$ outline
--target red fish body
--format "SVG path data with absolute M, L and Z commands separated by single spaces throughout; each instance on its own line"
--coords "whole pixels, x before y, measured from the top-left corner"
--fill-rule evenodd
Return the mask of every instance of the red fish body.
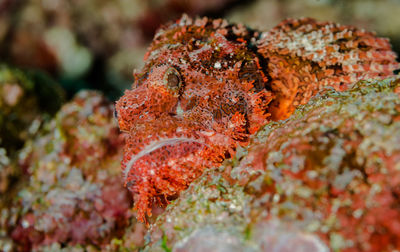
M 140 73 L 135 74 L 135 81 L 132 90 L 127 90 L 116 105 L 120 129 L 127 134 L 124 156 L 122 164 L 125 184 L 133 193 L 139 220 L 146 221 L 146 215 L 150 216 L 153 203 L 164 205 L 183 190 L 207 168 L 217 165 L 234 154 L 237 144 L 245 145 L 252 134 L 269 121 L 288 118 L 297 105 L 304 104 L 324 86 L 329 85 L 338 90 L 345 90 L 349 84 L 362 79 L 389 77 L 399 65 L 387 39 L 377 37 L 372 33 L 351 27 L 319 22 L 312 19 L 286 20 L 270 31 L 262 33 L 240 25 L 231 24 L 221 19 L 192 19 L 184 16 L 175 23 L 159 30 L 145 57 L 145 65 Z

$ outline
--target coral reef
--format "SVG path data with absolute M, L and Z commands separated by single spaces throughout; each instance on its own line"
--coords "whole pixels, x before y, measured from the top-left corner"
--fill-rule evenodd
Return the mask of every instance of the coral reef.
M 4 65 L 0 65 L 0 210 L 3 214 L 9 208 L 10 204 L 15 198 L 18 191 L 21 187 L 29 178 L 29 174 L 26 166 L 22 165 L 18 165 L 18 152 L 25 142 L 38 134 L 43 125 L 51 118 L 61 106 L 64 101 L 64 94 L 59 85 L 43 73 L 36 71 L 23 71 Z M 12 241 L 3 228 L 0 228 L 0 251 L 10 251 L 12 247 Z
M 306 105 L 300 106 L 288 120 L 269 123 L 251 139 L 250 145 L 246 148 L 240 148 L 233 160 L 226 160 L 221 167 L 208 170 L 171 204 L 151 228 L 151 239 L 145 251 L 199 251 L 209 250 L 214 251 L 294 251 L 342 251 L 391 251 L 399 249 L 400 204 L 398 194 L 398 187 L 400 175 L 400 146 L 400 78 L 373 82 L 360 81 L 348 91 L 340 92 L 327 88 Z M 222 242 L 225 246 L 217 247 Z
M 323 0 L 319 1 L 269 0 L 242 1 L 234 0 L 114 0 L 59 1 L 45 0 L 2 0 L 0 7 L 0 251 L 297 251 L 400 251 L 400 76 L 392 75 L 399 67 L 389 41 L 361 28 L 376 30 L 379 36 L 387 36 L 394 40 L 394 50 L 399 51 L 399 2 L 390 0 Z M 107 97 L 116 98 L 131 83 L 133 67 L 135 83 L 114 106 L 100 92 L 82 91 L 63 107 L 65 93 L 56 82 L 40 71 L 14 68 L 8 64 L 41 69 L 53 75 L 64 86 L 68 99 L 79 89 L 90 87 L 102 90 Z M 224 16 L 228 19 L 190 18 L 185 15 L 174 23 L 183 11 L 191 15 Z M 159 28 L 146 54 L 146 46 Z M 241 11 L 229 11 L 237 5 Z M 311 18 L 334 21 L 319 22 Z
M 15 176 L 15 172 L 12 165 L 11 164 L 10 159 L 7 155 L 7 151 L 3 148 L 0 148 L 0 193 L 2 194 L 6 192 L 9 187 L 11 183 L 11 177 Z M 0 207 L 2 204 L 2 200 L 0 200 Z
M 151 216 L 152 204 L 164 205 L 174 198 L 202 173 L 205 168 L 217 165 L 226 158 L 234 155 L 237 144 L 246 145 L 249 137 L 270 120 L 286 119 L 297 105 L 304 104 L 323 87 L 329 85 L 338 90 L 346 90 L 351 83 L 366 78 L 382 78 L 390 76 L 399 65 L 387 39 L 377 37 L 373 34 L 353 27 L 324 22 L 318 22 L 312 19 L 286 20 L 270 31 L 262 33 L 248 28 L 241 24 L 230 24 L 222 19 L 198 18 L 194 20 L 185 15 L 180 20 L 159 30 L 145 57 L 145 65 L 140 73 L 136 73 L 133 89 L 126 92 L 116 105 L 120 129 L 127 134 L 123 163 L 125 185 L 133 192 L 135 205 L 140 221 L 146 221 L 145 216 Z
M 28 71 L 24 72 L 20 70 L 0 64 L 0 146 L 4 147 L 10 154 L 14 153 L 29 137 L 33 135 L 40 124 L 45 118 L 54 114 L 60 107 L 64 100 L 64 93 L 58 84 L 44 74 L 39 72 Z
M 2 244 L 1 250 L 29 251 L 33 250 L 40 251 L 60 248 L 87 247 L 93 250 L 105 248 L 112 245 L 112 241 L 120 239 L 124 234 L 126 228 L 130 227 L 130 233 L 134 233 L 136 221 L 131 222 L 131 216 L 135 215 L 129 210 L 132 203 L 127 190 L 123 188 L 120 173 L 120 158 L 122 153 L 123 137 L 119 135 L 117 125 L 113 115 L 113 105 L 101 95 L 94 92 L 82 91 L 76 95 L 72 101 L 62 107 L 53 120 L 46 124 L 35 139 L 27 141 L 24 148 L 19 152 L 18 166 L 29 174 L 29 178 L 19 190 L 16 197 L 12 197 L 7 205 L 1 209 L 0 228 L 0 233 L 12 238 L 13 243 Z M 136 242 L 141 239 L 136 239 L 129 244 L 130 248 L 137 246 Z

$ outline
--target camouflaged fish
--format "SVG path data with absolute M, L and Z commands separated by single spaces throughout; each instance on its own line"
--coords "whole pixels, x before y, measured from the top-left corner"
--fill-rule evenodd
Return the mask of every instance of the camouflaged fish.
M 297 105 L 304 104 L 324 86 L 331 86 L 337 90 L 347 90 L 355 81 L 372 78 L 377 79 L 389 77 L 399 66 L 388 39 L 376 37 L 374 33 L 329 22 L 318 22 L 311 18 L 285 20 L 268 32 L 257 31 L 240 24 L 230 24 L 226 20 L 203 18 L 192 19 L 185 15 L 179 21 L 159 29 L 145 57 L 145 67 L 136 75 L 132 90 L 127 90 L 116 105 L 116 109 L 120 128 L 127 135 L 122 167 L 126 186 L 133 194 L 139 220 L 146 222 L 146 215 L 150 217 L 153 204 L 165 205 L 203 173 L 204 169 L 217 165 L 234 154 L 237 145 L 247 145 L 250 136 L 269 121 L 288 118 Z

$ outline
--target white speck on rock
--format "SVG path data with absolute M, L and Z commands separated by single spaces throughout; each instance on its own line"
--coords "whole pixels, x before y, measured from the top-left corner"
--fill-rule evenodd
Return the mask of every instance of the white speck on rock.
M 214 68 L 219 69 L 221 68 L 221 63 L 220 62 L 216 62 L 214 65 Z
M 29 222 L 27 220 L 23 220 L 21 224 L 22 224 L 22 227 L 26 229 L 27 228 L 30 226 Z

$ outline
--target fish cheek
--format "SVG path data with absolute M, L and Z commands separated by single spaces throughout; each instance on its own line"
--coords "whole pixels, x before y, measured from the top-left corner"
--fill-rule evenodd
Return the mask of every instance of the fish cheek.
M 182 106 L 184 111 L 189 111 L 193 109 L 197 106 L 197 102 L 198 103 L 196 98 L 194 97 L 187 100 L 182 101 Z

